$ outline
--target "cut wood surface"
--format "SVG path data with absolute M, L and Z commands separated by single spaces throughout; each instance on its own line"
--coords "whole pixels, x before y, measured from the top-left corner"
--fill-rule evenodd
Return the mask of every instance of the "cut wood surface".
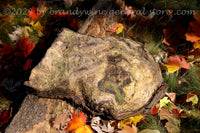
M 92 112 L 107 116 L 110 118 L 121 119 L 143 112 L 145 108 L 150 102 L 154 96 L 158 88 L 161 87 L 163 81 L 160 69 L 158 65 L 151 56 L 144 48 L 142 44 L 128 39 L 111 37 L 101 38 L 97 38 L 76 33 L 65 28 L 59 35 L 57 39 L 47 51 L 45 56 L 42 60 L 32 71 L 30 77 L 30 81 L 24 83 L 38 91 L 40 96 L 47 97 L 56 97 L 73 99 L 75 103 L 83 106 Z

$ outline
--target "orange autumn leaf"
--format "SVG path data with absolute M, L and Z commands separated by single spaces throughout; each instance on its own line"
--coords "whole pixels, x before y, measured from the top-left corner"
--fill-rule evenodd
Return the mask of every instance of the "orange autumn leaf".
M 186 40 L 192 42 L 196 42 L 200 40 L 200 37 L 196 35 L 193 33 L 186 33 L 185 36 L 186 36 Z
M 78 115 L 75 113 L 72 114 L 72 120 L 69 121 L 67 127 L 64 129 L 69 131 L 76 130 L 78 128 L 79 128 L 85 125 L 86 123 L 86 117 L 85 117 L 83 112 L 79 112 L 81 113 Z
M 36 8 L 34 7 L 33 6 L 31 10 L 28 10 L 28 16 L 34 20 L 36 21 L 37 20 L 42 16 L 42 14 L 38 12 L 36 14 Z
M 119 23 L 116 24 L 110 28 L 109 27 L 108 31 L 115 32 L 118 34 L 123 30 L 123 24 Z
M 183 56 L 179 56 L 178 55 L 174 56 L 170 56 L 168 61 L 166 61 L 167 64 L 163 66 L 166 66 L 167 67 L 167 71 L 170 73 L 173 73 L 181 68 L 189 69 L 190 68 L 190 64 L 188 63 L 187 62 Z
M 80 127 L 75 130 L 75 133 L 93 133 L 93 132 L 89 126 L 87 125 Z

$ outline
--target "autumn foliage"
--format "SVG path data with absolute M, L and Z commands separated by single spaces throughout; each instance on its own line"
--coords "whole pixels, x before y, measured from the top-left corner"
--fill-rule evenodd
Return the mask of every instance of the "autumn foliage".
M 68 124 L 66 128 L 65 129 L 65 130 L 72 131 L 74 133 L 93 133 L 93 132 L 89 126 L 87 125 L 86 124 L 86 118 L 83 112 L 80 112 L 78 116 L 76 113 L 73 113 L 72 116 L 72 120 L 68 121 Z

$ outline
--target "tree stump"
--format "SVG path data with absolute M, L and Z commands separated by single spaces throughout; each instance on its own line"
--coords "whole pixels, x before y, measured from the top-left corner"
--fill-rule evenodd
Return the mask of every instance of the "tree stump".
M 120 120 L 137 114 L 138 113 L 148 113 L 151 109 L 162 96 L 164 96 L 167 87 L 162 85 L 163 80 L 159 66 L 148 52 L 144 48 L 140 43 L 128 39 L 111 37 L 101 38 L 97 38 L 76 33 L 65 28 L 60 34 L 57 39 L 47 51 L 45 56 L 42 60 L 32 71 L 30 77 L 30 81 L 25 82 L 25 85 L 29 86 L 37 90 L 40 96 L 48 97 L 71 98 L 77 104 L 82 105 L 93 113 L 98 114 L 105 115 L 111 118 Z

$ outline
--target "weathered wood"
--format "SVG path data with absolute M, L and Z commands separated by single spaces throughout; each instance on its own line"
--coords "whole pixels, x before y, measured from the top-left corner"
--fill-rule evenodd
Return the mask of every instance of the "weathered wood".
M 66 122 L 71 119 L 70 118 L 71 114 L 75 112 L 78 112 L 78 109 L 76 109 L 64 101 L 56 99 L 39 98 L 36 96 L 32 95 L 28 95 L 23 102 L 18 112 L 15 116 L 10 124 L 7 128 L 5 132 L 8 133 L 44 133 L 42 132 L 51 133 L 68 133 L 68 131 L 60 130 L 53 127 L 54 122 L 56 118 L 60 114 L 61 114 L 63 110 L 67 110 L 69 117 L 66 117 Z M 60 127 L 60 129 L 62 128 L 64 127 Z
M 109 37 L 101 39 L 79 34 L 76 33 L 67 29 L 64 29 L 57 39 L 47 51 L 46 55 L 42 60 L 32 71 L 30 77 L 30 81 L 27 81 L 25 84 L 39 91 L 41 96 L 52 97 L 71 98 L 78 104 L 80 104 L 91 111 L 106 115 L 111 118 L 117 119 L 121 119 L 143 112 L 145 107 L 151 102 L 153 96 L 161 85 L 163 80 L 159 66 L 155 62 L 151 55 L 143 48 L 142 44 L 128 39 Z
M 121 0 L 99 0 L 93 7 L 90 14 L 87 19 L 82 26 L 78 31 L 79 33 L 96 37 L 104 37 L 109 36 L 113 33 L 108 30 L 108 29 L 112 27 L 115 24 L 120 22 L 120 19 L 122 19 L 123 14 L 121 14 L 120 9 L 124 7 L 124 2 Z

